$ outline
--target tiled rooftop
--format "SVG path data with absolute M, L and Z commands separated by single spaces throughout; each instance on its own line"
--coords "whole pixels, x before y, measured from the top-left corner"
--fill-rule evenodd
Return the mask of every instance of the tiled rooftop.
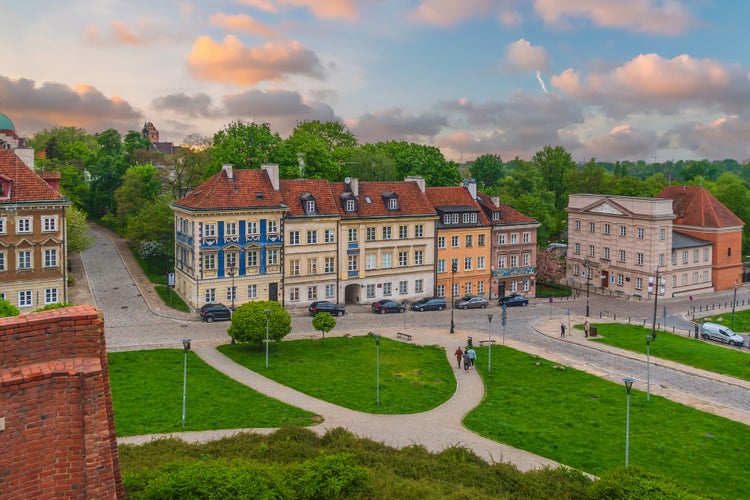
M 675 216 L 674 223 L 678 225 L 712 228 L 743 227 L 745 223 L 704 188 L 699 186 L 668 186 L 657 195 L 658 198 L 667 198 L 673 200 L 673 209 Z
M 1 203 L 25 203 L 39 201 L 46 201 L 67 202 L 66 198 L 48 184 L 45 180 L 25 165 L 12 150 L 0 149 L 0 176 L 11 180 L 10 199 L 3 199 Z

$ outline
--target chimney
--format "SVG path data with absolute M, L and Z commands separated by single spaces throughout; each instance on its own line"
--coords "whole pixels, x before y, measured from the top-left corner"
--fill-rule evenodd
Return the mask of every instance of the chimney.
M 419 176 L 406 176 L 405 181 L 415 182 L 419 186 L 420 190 L 424 195 L 426 191 L 425 180 L 423 177 Z
M 473 200 L 477 200 L 477 185 L 475 180 L 470 178 L 465 180 L 464 180 L 462 184 L 463 184 L 465 188 L 467 188 Z
M 348 185 L 348 186 L 352 193 L 355 198 L 358 197 L 358 179 L 356 178 L 351 178 L 347 177 L 345 180 L 345 184 Z
M 226 164 L 222 165 L 222 171 L 225 172 L 228 179 L 233 181 L 234 180 L 233 173 L 233 168 L 231 164 Z
M 500 198 L 497 196 L 493 196 L 491 197 L 492 203 L 496 206 L 494 207 L 499 207 L 500 203 Z
M 261 169 L 265 170 L 267 173 L 274 190 L 274 191 L 279 192 L 279 165 L 274 163 L 267 163 L 261 165 Z

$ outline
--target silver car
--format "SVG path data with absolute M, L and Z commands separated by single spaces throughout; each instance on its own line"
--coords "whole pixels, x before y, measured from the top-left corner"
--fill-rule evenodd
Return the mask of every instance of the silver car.
M 456 301 L 455 306 L 456 308 L 461 309 L 486 308 L 488 305 L 488 300 L 482 297 L 474 296 L 466 296 Z

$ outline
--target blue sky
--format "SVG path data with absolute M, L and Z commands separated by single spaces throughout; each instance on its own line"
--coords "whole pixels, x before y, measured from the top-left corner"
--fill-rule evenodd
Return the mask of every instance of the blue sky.
M 438 146 L 449 160 L 469 160 L 486 153 L 527 159 L 547 145 L 566 147 L 576 161 L 604 160 L 750 159 L 750 56 L 744 34 L 750 3 L 713 0 L 223 0 L 146 2 L 141 0 L 34 0 L 4 9 L 2 37 L 5 49 L 0 67 L 0 111 L 12 118 L 20 135 L 30 136 L 46 127 L 79 126 L 92 133 L 111 128 L 139 131 L 145 120 L 152 121 L 164 140 L 179 144 L 190 133 L 209 137 L 234 120 L 266 122 L 284 137 L 302 120 L 340 120 L 363 142 L 395 139 Z

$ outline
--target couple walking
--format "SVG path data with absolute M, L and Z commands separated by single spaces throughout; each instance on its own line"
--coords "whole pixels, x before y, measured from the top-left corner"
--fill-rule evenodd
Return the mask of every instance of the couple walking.
M 457 363 L 459 370 L 461 367 L 461 363 L 463 360 L 464 368 L 465 372 L 466 372 L 473 367 L 476 357 L 476 353 L 472 346 L 467 346 L 465 351 L 459 346 L 455 352 Z

